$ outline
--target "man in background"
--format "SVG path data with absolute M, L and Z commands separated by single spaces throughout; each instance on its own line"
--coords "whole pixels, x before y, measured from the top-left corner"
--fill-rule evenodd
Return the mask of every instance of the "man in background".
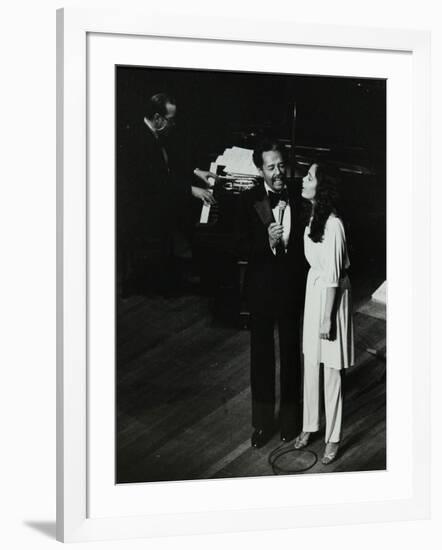
M 191 184 L 192 175 L 183 173 L 183 169 L 167 142 L 175 126 L 177 107 L 175 99 L 166 93 L 157 93 L 147 101 L 143 117 L 128 126 L 119 137 L 117 147 L 117 260 L 120 290 L 122 297 L 137 293 L 159 292 L 165 294 L 178 288 L 180 283 L 179 258 L 182 242 L 183 218 L 192 196 L 208 204 L 215 202 L 208 188 L 210 173 L 196 169 L 193 174 L 205 183 L 203 188 Z

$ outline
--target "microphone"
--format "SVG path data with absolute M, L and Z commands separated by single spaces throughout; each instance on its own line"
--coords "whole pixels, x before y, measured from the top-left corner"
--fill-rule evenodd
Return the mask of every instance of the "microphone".
M 284 213 L 287 206 L 287 202 L 283 200 L 279 200 L 278 205 L 277 203 L 278 209 L 278 221 L 279 225 L 282 225 L 283 221 Z M 276 253 L 277 255 L 284 254 L 285 248 L 282 236 L 278 239 L 276 246 Z
M 278 221 L 279 225 L 282 225 L 283 221 L 284 213 L 287 206 L 287 202 L 280 200 L 278 203 Z

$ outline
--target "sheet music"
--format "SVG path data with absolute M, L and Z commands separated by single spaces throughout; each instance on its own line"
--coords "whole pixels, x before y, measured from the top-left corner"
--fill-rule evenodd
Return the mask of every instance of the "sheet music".
M 226 149 L 222 155 L 218 156 L 215 164 L 225 166 L 226 173 L 231 173 L 236 175 L 255 176 L 259 175 L 258 169 L 256 167 L 253 162 L 253 150 L 243 148 L 234 146 L 234 147 Z

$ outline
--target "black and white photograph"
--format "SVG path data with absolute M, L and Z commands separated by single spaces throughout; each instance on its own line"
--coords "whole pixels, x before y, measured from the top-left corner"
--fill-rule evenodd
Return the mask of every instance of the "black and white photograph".
M 386 427 L 387 396 L 386 330 L 387 286 L 386 79 L 203 70 L 118 65 L 115 69 L 116 119 L 115 137 L 116 169 L 115 203 L 116 459 L 116 484 L 386 470 L 388 454 Z
M 442 196 L 438 166 L 442 137 L 442 21 L 437 0 L 397 4 L 376 0 L 364 4 L 348 0 L 259 4 L 252 0 L 140 2 L 28 0 L 4 5 L 2 36 L 2 233 L 3 237 L 2 312 L 2 546 L 9 550 L 49 550 L 62 543 L 75 543 L 75 548 L 174 550 L 305 548 L 332 550 L 371 550 L 378 547 L 434 550 L 440 546 L 442 518 L 440 419 L 442 415 L 440 351 Z

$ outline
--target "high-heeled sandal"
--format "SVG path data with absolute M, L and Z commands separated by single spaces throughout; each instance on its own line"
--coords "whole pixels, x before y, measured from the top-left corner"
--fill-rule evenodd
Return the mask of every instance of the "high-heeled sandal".
M 309 442 L 310 434 L 312 433 L 308 432 L 302 432 L 295 438 L 294 448 L 298 450 L 303 448 L 307 446 Z
M 327 465 L 334 461 L 336 458 L 338 453 L 339 447 L 339 443 L 327 443 L 325 449 L 323 457 L 321 461 L 323 465 Z M 336 446 L 332 450 L 328 450 L 330 445 Z

